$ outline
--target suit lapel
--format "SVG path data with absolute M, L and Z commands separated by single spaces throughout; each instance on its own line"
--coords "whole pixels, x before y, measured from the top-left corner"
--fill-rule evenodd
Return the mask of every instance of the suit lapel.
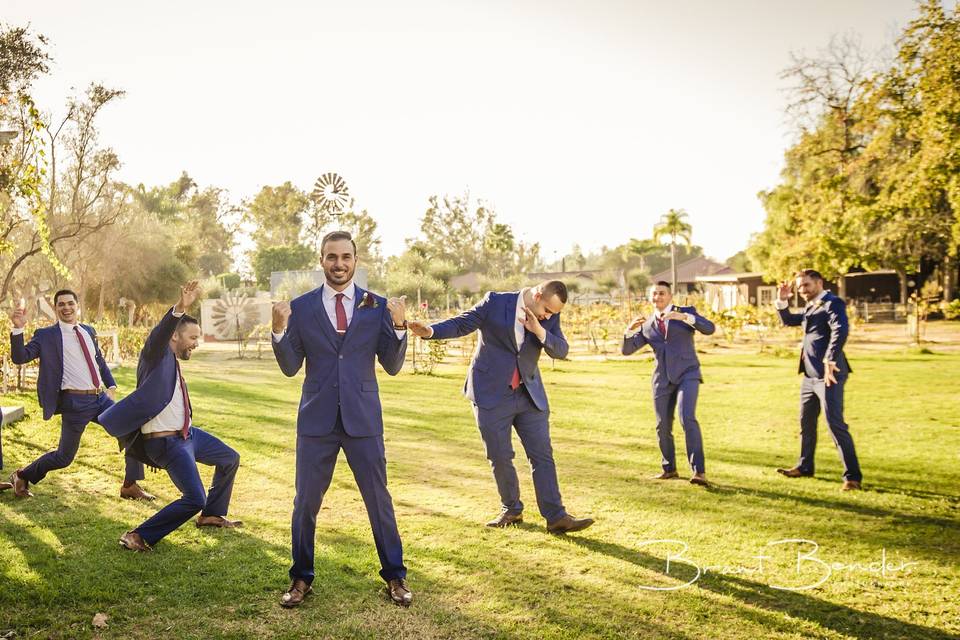
M 54 347 L 57 354 L 57 361 L 59 366 L 58 379 L 58 384 L 62 384 L 64 365 L 64 355 L 62 331 L 58 323 L 55 323 L 52 327 L 51 335 L 54 343 Z
M 324 307 L 323 300 L 322 286 L 315 290 L 315 294 L 313 298 L 312 305 L 316 320 L 322 331 L 328 338 L 336 350 L 337 346 L 337 336 L 335 328 L 331 323 Z
M 353 304 L 353 314 L 346 331 L 344 335 L 344 343 L 345 345 L 350 336 L 355 333 L 354 328 L 357 324 L 359 319 L 359 305 L 366 291 L 355 285 Z

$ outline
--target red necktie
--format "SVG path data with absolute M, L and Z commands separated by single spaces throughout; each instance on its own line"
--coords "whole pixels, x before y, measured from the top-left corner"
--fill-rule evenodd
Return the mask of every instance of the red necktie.
M 656 320 L 657 320 L 658 329 L 663 336 L 666 337 L 666 327 L 665 322 L 662 316 L 657 316 Z
M 179 363 L 175 355 L 175 363 L 178 380 L 181 391 L 184 409 L 184 418 L 181 430 L 181 434 L 184 440 L 187 440 L 190 423 L 190 401 L 185 382 L 182 376 Z
M 339 292 L 336 296 L 335 310 L 337 325 L 336 329 L 338 333 L 345 333 L 347 329 L 347 321 L 345 309 L 343 303 L 344 294 Z
M 98 389 L 100 388 L 100 379 L 97 373 L 97 371 L 87 346 L 80 332 L 81 330 L 79 326 L 74 326 L 74 331 L 84 355 L 93 384 L 93 388 Z
M 519 368 L 515 367 L 510 383 L 510 388 L 515 391 L 519 386 L 521 381 L 520 376 Z

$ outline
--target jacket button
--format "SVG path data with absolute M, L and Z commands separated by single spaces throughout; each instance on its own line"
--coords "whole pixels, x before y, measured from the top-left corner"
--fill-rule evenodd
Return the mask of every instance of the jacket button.
M 333 388 L 337 388 L 338 386 L 337 382 L 336 384 L 335 382 L 333 385 Z
M 343 360 L 341 359 L 343 359 L 343 355 L 341 355 L 343 354 L 339 355 L 339 359 Z

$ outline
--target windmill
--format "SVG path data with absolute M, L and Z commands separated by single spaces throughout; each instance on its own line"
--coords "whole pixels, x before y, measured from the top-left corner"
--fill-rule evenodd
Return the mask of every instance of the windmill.
M 339 219 L 347 205 L 350 197 L 348 187 L 344 179 L 336 173 L 328 172 L 320 176 L 316 181 L 311 195 L 320 210 L 331 215 L 339 224 Z

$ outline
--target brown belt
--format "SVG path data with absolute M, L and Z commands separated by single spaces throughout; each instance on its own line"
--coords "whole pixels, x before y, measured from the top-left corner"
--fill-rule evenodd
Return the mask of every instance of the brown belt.
M 61 392 L 76 395 L 99 395 L 102 391 L 102 389 L 88 389 L 84 390 L 70 389 L 62 389 Z
M 170 430 L 166 431 L 162 431 L 141 434 L 146 439 L 150 439 L 166 437 L 180 435 L 182 431 L 176 430 Z

